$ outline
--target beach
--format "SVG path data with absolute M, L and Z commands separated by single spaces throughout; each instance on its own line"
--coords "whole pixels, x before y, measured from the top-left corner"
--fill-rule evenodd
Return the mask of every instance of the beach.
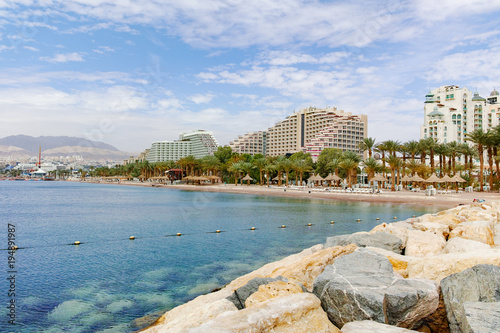
M 125 181 L 120 183 L 112 182 L 107 182 L 104 184 L 126 185 L 174 189 L 187 191 L 216 192 L 271 196 L 277 196 L 297 198 L 323 199 L 327 200 L 350 201 L 358 202 L 379 203 L 407 204 L 423 206 L 435 206 L 441 208 L 451 208 L 461 204 L 470 204 L 476 199 L 484 199 L 486 202 L 500 198 L 500 194 L 491 192 L 483 192 L 438 194 L 434 196 L 426 196 L 424 192 L 413 192 L 406 190 L 393 192 L 389 189 L 384 189 L 381 194 L 370 194 L 352 193 L 344 192 L 340 193 L 321 191 L 315 191 L 310 189 L 294 190 L 292 188 L 276 187 L 271 187 L 255 185 L 216 184 L 212 185 L 169 185 L 147 182 L 131 182 Z

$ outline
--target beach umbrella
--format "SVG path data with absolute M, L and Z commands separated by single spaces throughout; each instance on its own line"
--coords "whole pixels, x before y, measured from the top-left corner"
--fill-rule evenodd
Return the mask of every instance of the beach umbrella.
M 411 177 L 410 180 L 410 181 L 415 182 L 421 182 L 425 181 L 424 179 L 417 175 L 415 175 Z
M 332 182 L 333 181 L 338 181 L 342 179 L 339 176 L 335 175 L 334 175 L 330 173 L 325 179 L 325 180 L 330 182 L 330 186 Z
M 250 185 L 250 181 L 254 179 L 248 174 L 241 180 L 245 180 L 247 181 L 247 185 Z
M 379 174 L 376 174 L 375 176 L 368 180 L 371 181 L 387 181 L 386 177 L 383 176 Z
M 458 174 L 456 174 L 453 178 L 452 176 L 452 180 L 453 182 L 457 182 L 462 183 L 467 181 L 465 180 Z
M 438 177 L 434 174 L 433 174 L 428 178 L 424 180 L 424 181 L 428 183 L 436 183 L 445 182 L 440 178 Z
M 445 174 L 441 179 L 442 181 L 447 182 L 453 182 L 453 178 L 452 178 Z
M 402 177 L 400 181 L 405 182 L 411 181 L 411 179 L 408 175 L 404 175 L 406 176 Z

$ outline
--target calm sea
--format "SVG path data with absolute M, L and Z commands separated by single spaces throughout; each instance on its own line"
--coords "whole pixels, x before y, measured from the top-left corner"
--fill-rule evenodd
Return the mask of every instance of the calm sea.
M 394 215 L 401 219 L 438 210 L 433 208 L 404 205 L 358 203 L 217 193 L 203 193 L 168 189 L 60 182 L 26 182 L 0 181 L 0 246 L 4 250 L 7 246 L 7 229 L 9 223 L 15 226 L 15 242 L 21 249 L 15 252 L 15 297 L 9 297 L 8 251 L 0 251 L 2 266 L 0 285 L 2 304 L 0 312 L 0 332 L 131 332 L 148 324 L 154 315 L 208 292 L 269 262 L 277 260 L 323 241 L 329 236 L 367 230 L 384 221 L 393 221 Z M 10 299 L 15 299 L 15 326 L 8 324 Z M 81 246 L 67 245 L 80 240 Z M 180 237 L 171 235 L 182 233 Z M 136 240 L 128 240 L 133 235 Z

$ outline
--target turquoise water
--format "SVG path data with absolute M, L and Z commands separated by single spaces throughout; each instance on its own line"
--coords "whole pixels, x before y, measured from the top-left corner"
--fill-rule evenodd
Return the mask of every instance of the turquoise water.
M 0 332 L 132 332 L 150 323 L 140 318 L 167 310 L 224 284 L 263 265 L 324 241 L 329 236 L 367 230 L 385 221 L 393 221 L 394 215 L 401 219 L 438 210 L 434 208 L 405 205 L 354 203 L 325 200 L 294 199 L 275 197 L 182 191 L 168 189 L 60 182 L 24 182 L 0 181 L 0 196 L 1 212 L 0 243 L 2 250 L 7 247 L 7 223 L 15 224 L 16 245 L 22 248 L 15 252 L 16 284 L 16 327 L 7 323 L 9 282 L 4 278 L 0 279 L 0 292 L 2 296 L 2 307 L 0 311 Z M 2 276 L 7 276 L 7 251 L 0 251 L 2 258 Z M 80 246 L 68 245 L 76 241 L 82 242 Z M 182 237 L 171 236 L 182 232 Z M 133 235 L 135 240 L 127 239 Z

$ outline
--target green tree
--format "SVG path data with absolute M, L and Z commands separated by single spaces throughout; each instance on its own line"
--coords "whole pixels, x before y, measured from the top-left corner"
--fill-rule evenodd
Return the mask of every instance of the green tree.
M 482 129 L 477 129 L 472 132 L 468 133 L 466 137 L 466 141 L 469 141 L 475 144 L 478 152 L 479 162 L 480 162 L 479 179 L 480 191 L 483 192 L 483 179 L 484 163 L 484 159 L 483 155 L 484 151 L 484 146 L 486 145 L 488 138 L 487 134 L 482 131 Z
M 367 138 L 363 138 L 363 139 L 359 144 L 359 149 L 363 151 L 368 151 L 368 157 L 371 158 L 372 156 L 373 149 L 375 148 L 375 144 L 376 142 L 374 138 L 368 137 Z

